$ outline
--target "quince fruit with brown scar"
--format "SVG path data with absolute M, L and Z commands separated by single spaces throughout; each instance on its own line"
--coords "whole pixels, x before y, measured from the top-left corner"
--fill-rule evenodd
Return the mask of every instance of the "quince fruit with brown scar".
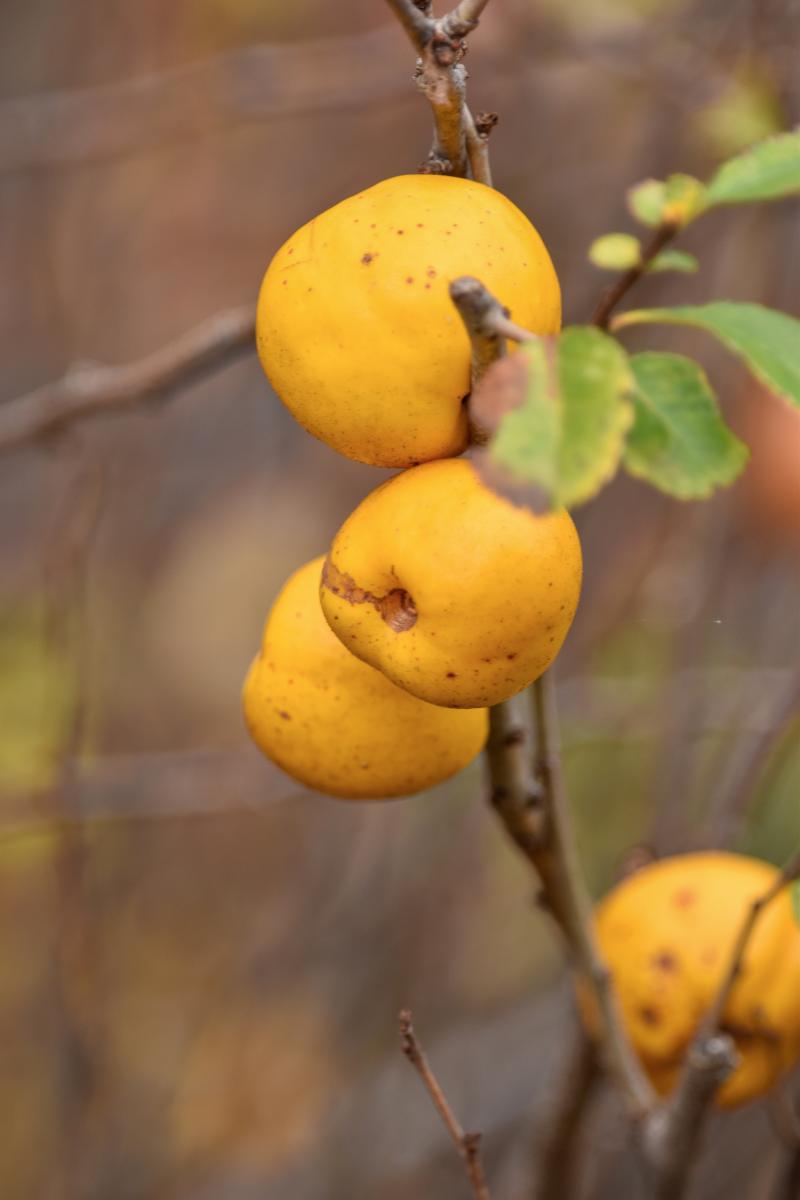
M 543 673 L 555 659 L 572 621 L 579 600 L 582 566 L 580 544 L 573 521 L 565 510 L 539 516 L 500 497 L 482 483 L 473 465 L 462 458 L 421 465 L 397 476 L 371 493 L 348 518 L 334 539 L 322 576 L 321 604 L 329 625 L 347 648 L 411 694 L 434 704 L 464 708 L 494 705 L 514 695 Z
M 246 724 L 256 744 L 269 758 L 304 785 L 334 796 L 353 799 L 382 798 L 409 795 L 439 784 L 467 765 L 482 750 L 488 731 L 488 716 L 484 710 L 461 712 L 443 709 L 416 699 L 349 653 L 327 626 L 319 604 L 319 579 L 324 559 L 319 557 L 292 574 L 274 604 L 265 626 L 261 650 L 251 667 L 244 686 L 243 703 Z
M 546 248 L 529 219 L 503 194 L 482 184 L 448 176 L 410 175 L 387 179 L 339 203 L 300 228 L 277 252 L 264 276 L 257 308 L 257 346 L 262 365 L 278 396 L 306 430 L 349 458 L 378 466 L 401 467 L 460 454 L 467 446 L 468 424 L 464 401 L 470 390 L 470 343 L 448 291 L 448 284 L 461 275 L 477 276 L 510 310 L 515 321 L 538 335 L 558 332 L 561 312 L 559 283 Z
M 769 863 L 736 854 L 711 852 L 680 855 L 649 865 L 616 886 L 597 906 L 595 917 L 600 950 L 611 972 L 627 1032 L 657 1090 L 665 1095 L 673 1090 L 695 1031 L 714 999 L 730 963 L 734 945 L 751 905 L 775 883 L 779 872 Z M 766 1093 L 800 1058 L 800 932 L 794 916 L 788 887 L 783 890 L 762 912 L 752 933 L 720 1025 L 735 1040 L 740 1062 L 717 1095 L 716 1102 L 724 1108 L 740 1104 Z M 596 1026 L 591 998 L 581 995 L 583 1013 L 590 1030 Z

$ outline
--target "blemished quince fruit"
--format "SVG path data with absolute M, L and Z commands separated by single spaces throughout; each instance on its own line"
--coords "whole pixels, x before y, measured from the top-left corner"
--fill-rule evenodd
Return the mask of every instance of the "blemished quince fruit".
M 734 944 L 753 901 L 766 893 L 778 876 L 776 868 L 766 862 L 732 853 L 708 852 L 677 856 L 647 866 L 615 887 L 597 906 L 595 917 L 600 950 L 610 969 L 627 1031 L 657 1091 L 665 1096 L 673 1090 L 693 1035 L 716 995 L 731 959 Z M 717 1094 L 716 1104 L 730 1108 L 765 1094 L 800 1057 L 800 936 L 787 887 L 762 911 L 750 940 L 720 1025 L 735 1041 L 740 1063 Z M 589 1027 L 593 1028 L 592 1004 L 582 995 L 582 1008 Z
M 324 557 L 318 557 L 295 572 L 279 594 L 266 621 L 261 648 L 248 673 L 243 690 L 244 716 L 251 736 L 265 755 L 304 785 L 334 796 L 351 799 L 386 798 L 409 795 L 437 785 L 465 767 L 483 748 L 489 727 L 486 710 L 456 712 L 425 703 L 392 684 L 383 674 L 355 658 L 330 631 L 320 609 L 319 586 Z
M 403 467 L 462 453 L 468 441 L 468 423 L 464 400 L 470 390 L 470 344 L 448 292 L 448 284 L 463 274 L 477 276 L 510 310 L 515 321 L 539 335 L 558 331 L 561 312 L 559 283 L 546 248 L 528 218 L 501 193 L 480 183 L 447 176 L 410 175 L 387 179 L 335 205 L 299 229 L 277 252 L 264 276 L 257 308 L 257 345 L 263 368 L 282 402 L 308 431 L 351 459 L 378 466 Z
M 334 540 L 324 567 L 320 602 L 330 626 L 348 649 L 413 695 L 439 705 L 467 708 L 493 705 L 517 693 L 545 671 L 557 655 L 576 611 L 581 585 L 581 552 L 577 531 L 566 510 L 539 516 L 497 495 L 482 483 L 473 464 L 463 458 L 424 464 L 394 477 L 367 496 L 341 527 Z

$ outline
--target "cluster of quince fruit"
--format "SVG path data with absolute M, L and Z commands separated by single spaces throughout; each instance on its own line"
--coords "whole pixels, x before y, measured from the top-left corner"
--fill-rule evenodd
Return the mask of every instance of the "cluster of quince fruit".
M 557 333 L 560 323 L 560 287 L 546 248 L 528 219 L 499 192 L 462 178 L 418 175 L 387 180 L 329 209 L 296 232 L 275 255 L 263 281 L 256 320 L 260 361 L 280 398 L 308 431 L 355 461 L 402 470 L 361 502 L 336 535 L 328 552 L 299 568 L 284 585 L 265 623 L 262 645 L 244 684 L 244 712 L 251 735 L 265 754 L 300 782 L 330 795 L 354 799 L 405 796 L 443 782 L 481 752 L 488 730 L 487 708 L 521 691 L 552 664 L 572 622 L 581 589 L 581 551 L 576 529 L 565 510 L 538 516 L 487 489 L 467 457 L 471 345 L 447 291 L 449 283 L 463 275 L 478 276 L 511 310 L 516 322 L 539 334 Z M 627 1032 L 658 1092 L 671 1092 L 699 1021 L 716 994 L 748 906 L 775 882 L 775 867 L 736 854 L 688 854 L 648 866 L 613 889 L 594 912 L 598 939 L 613 976 Z M 720 1092 L 719 1103 L 732 1106 L 764 1093 L 800 1056 L 800 939 L 786 893 L 766 910 L 748 946 L 739 979 L 724 1013 L 724 1028 L 734 1037 L 741 1062 Z M 582 1014 L 590 1031 L 596 1026 L 592 997 L 581 995 Z
M 420 792 L 453 775 L 481 752 L 488 730 L 487 707 L 508 699 L 544 672 L 556 657 L 576 611 L 581 585 L 581 553 L 577 532 L 566 510 L 537 515 L 491 492 L 463 454 L 469 441 L 470 343 L 447 289 L 458 276 L 478 276 L 511 310 L 515 321 L 538 334 L 556 333 L 560 324 L 560 288 L 550 257 L 533 225 L 509 199 L 481 183 L 446 176 L 418 175 L 388 179 L 332 207 L 302 227 L 281 247 L 267 269 L 257 307 L 257 343 L 262 365 L 280 399 L 309 432 L 357 462 L 402 470 L 365 498 L 340 528 L 327 554 L 300 568 L 285 585 L 266 620 L 262 645 L 244 684 L 244 712 L 251 735 L 265 754 L 302 783 L 339 798 L 383 798 Z

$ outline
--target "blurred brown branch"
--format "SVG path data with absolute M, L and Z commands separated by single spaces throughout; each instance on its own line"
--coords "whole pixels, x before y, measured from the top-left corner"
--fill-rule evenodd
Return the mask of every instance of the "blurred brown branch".
M 110 85 L 21 96 L 0 103 L 0 172 L 71 165 L 151 151 L 156 147 L 229 128 L 232 124 L 384 102 L 401 95 L 406 87 L 393 30 L 384 28 L 356 35 L 305 40 L 297 44 L 255 45 L 170 71 Z
M 133 363 L 114 367 L 92 364 L 76 365 L 60 380 L 0 405 L 0 454 L 30 443 L 43 442 L 81 420 L 115 412 L 182 388 L 254 350 L 254 316 L 251 308 L 242 308 L 211 317 L 167 346 Z
M 411 1011 L 404 1009 L 399 1013 L 399 1023 L 402 1051 L 418 1073 L 431 1098 L 434 1105 L 465 1164 L 475 1200 L 491 1200 L 491 1194 L 486 1181 L 480 1156 L 481 1134 L 464 1130 L 451 1108 L 441 1086 L 431 1068 L 413 1029 Z
M 563 1083 L 563 1090 L 555 1103 L 552 1123 L 536 1170 L 535 1200 L 567 1200 L 573 1193 L 580 1164 L 579 1137 L 597 1089 L 601 1074 L 595 1046 L 580 1027 L 576 1032 L 574 1045 Z

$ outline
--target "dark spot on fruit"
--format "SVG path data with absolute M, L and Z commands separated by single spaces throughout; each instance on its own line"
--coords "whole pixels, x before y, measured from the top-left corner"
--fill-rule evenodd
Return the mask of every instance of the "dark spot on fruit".
M 433 267 L 429 267 L 426 272 L 428 277 L 433 278 L 437 276 L 437 272 Z
M 290 255 L 294 253 L 294 249 L 293 248 L 289 248 L 291 249 L 288 249 L 288 254 Z
M 423 223 L 417 223 L 417 228 L 424 228 L 424 227 Z
M 673 901 L 676 906 L 682 908 L 686 908 L 692 906 L 695 902 L 697 898 L 695 892 L 689 889 L 682 889 L 673 895 Z
M 514 653 L 510 653 L 506 656 L 508 661 L 511 661 L 515 659 L 517 655 L 515 651 Z
M 431 285 L 430 283 L 426 283 L 424 286 L 426 290 L 430 290 L 431 289 Z
M 404 234 L 404 230 L 402 229 L 398 229 L 397 232 L 398 235 L 402 235 Z
M 642 1022 L 647 1025 L 653 1027 L 658 1026 L 661 1021 L 660 1013 L 654 1008 L 650 1006 L 644 1006 L 639 1009 L 639 1016 Z
M 676 970 L 678 965 L 676 957 L 670 951 L 663 951 L 654 957 L 653 962 L 654 966 L 665 972 L 672 972 Z
M 279 710 L 279 716 L 284 720 L 291 720 L 291 717 L 289 713 L 283 710 Z
M 367 265 L 373 261 L 374 256 L 372 253 L 366 252 L 362 255 L 361 262 L 362 264 Z
M 405 279 L 406 284 L 413 284 L 414 280 L 413 277 L 406 277 L 406 281 Z
M 446 674 L 446 678 L 450 678 L 453 679 L 457 677 L 456 673 L 452 672 L 447 672 Z

